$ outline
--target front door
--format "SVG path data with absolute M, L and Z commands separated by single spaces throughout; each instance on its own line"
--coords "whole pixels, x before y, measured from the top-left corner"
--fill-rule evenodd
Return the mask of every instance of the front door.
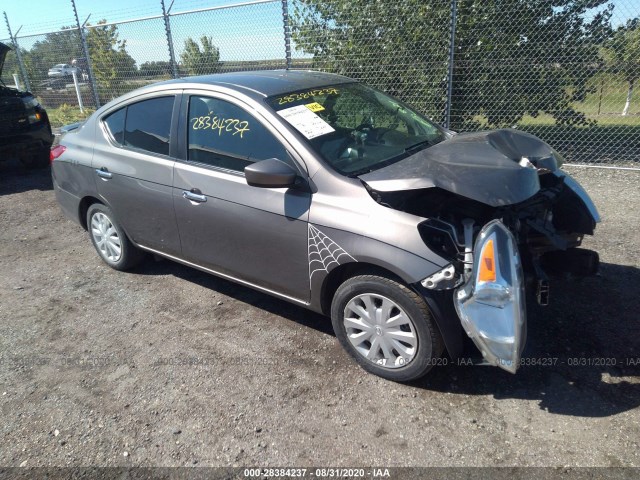
M 179 135 L 186 135 L 186 159 L 175 164 L 173 196 L 184 258 L 194 263 L 273 292 L 305 302 L 309 302 L 309 283 L 307 225 L 311 194 L 305 189 L 261 188 L 248 186 L 244 177 L 244 167 L 254 162 L 270 158 L 277 158 L 291 164 L 303 175 L 303 169 L 291 158 L 283 144 L 265 122 L 258 119 L 233 100 L 201 95 L 184 96 L 183 118 L 187 121 Z

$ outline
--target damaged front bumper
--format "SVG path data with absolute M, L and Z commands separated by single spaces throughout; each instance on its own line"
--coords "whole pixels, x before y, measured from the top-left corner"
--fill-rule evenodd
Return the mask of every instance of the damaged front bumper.
M 500 220 L 492 220 L 482 228 L 476 239 L 473 251 L 473 267 L 467 280 L 454 293 L 454 304 L 462 325 L 467 334 L 473 341 L 489 364 L 497 366 L 512 373 L 516 372 L 526 340 L 526 313 L 524 279 L 521 260 L 516 241 L 513 235 Z

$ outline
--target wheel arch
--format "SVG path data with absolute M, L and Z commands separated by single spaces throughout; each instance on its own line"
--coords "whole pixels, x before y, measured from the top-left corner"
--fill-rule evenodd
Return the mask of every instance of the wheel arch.
M 463 351 L 463 329 L 453 306 L 452 295 L 451 291 L 430 291 L 419 285 L 406 280 L 402 276 L 383 266 L 369 262 L 359 261 L 342 264 L 331 270 L 324 279 L 321 287 L 320 300 L 320 310 L 323 315 L 331 316 L 331 304 L 336 291 L 342 283 L 352 277 L 362 275 L 378 275 L 401 283 L 421 295 L 424 299 L 433 318 L 435 325 L 443 339 L 446 351 L 452 359 L 460 358 Z
M 89 195 L 82 198 L 79 204 L 78 209 L 78 219 L 81 226 L 86 230 L 88 230 L 87 219 L 87 213 L 90 206 L 97 203 L 104 205 L 104 202 L 97 198 Z
M 330 271 L 324 279 L 321 287 L 320 300 L 320 307 L 323 314 L 329 316 L 331 311 L 331 304 L 336 291 L 343 282 L 352 277 L 360 275 L 379 275 L 399 282 L 406 283 L 402 278 L 390 270 L 379 265 L 366 262 L 349 262 L 338 266 Z

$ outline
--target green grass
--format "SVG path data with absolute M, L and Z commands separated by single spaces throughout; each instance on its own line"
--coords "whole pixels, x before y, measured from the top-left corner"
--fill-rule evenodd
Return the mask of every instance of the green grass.
M 640 162 L 640 87 L 634 93 L 628 115 L 621 115 L 627 97 L 627 84 L 623 81 L 607 74 L 602 74 L 591 79 L 591 85 L 595 91 L 588 94 L 583 102 L 575 102 L 573 106 L 575 110 L 586 114 L 588 119 L 595 121 L 593 126 L 568 127 L 556 125 L 554 117 L 548 114 L 541 114 L 536 117 L 526 115 L 517 124 L 517 128 L 531 133 L 543 139 L 563 154 L 568 162 L 579 163 L 594 163 L 619 164 L 623 162 L 636 165 Z M 485 125 L 487 120 L 478 115 L 475 119 Z
M 85 108 L 83 113 L 81 113 L 79 107 L 64 104 L 57 108 L 47 108 L 47 112 L 51 124 L 54 128 L 85 120 L 94 110 Z
M 589 85 L 595 92 L 588 94 L 584 102 L 576 103 L 575 108 L 591 117 L 611 115 L 626 118 L 621 116 L 626 100 L 628 88 L 628 84 L 623 80 L 608 74 L 599 74 L 590 80 Z M 640 115 L 640 92 L 637 88 L 633 95 L 628 116 L 636 116 Z
M 568 162 L 577 163 L 615 163 L 626 162 L 636 164 L 640 163 L 640 125 L 631 126 L 627 125 L 607 125 L 599 124 L 588 127 L 565 127 L 553 125 L 529 124 L 518 127 L 541 138 L 562 153 Z

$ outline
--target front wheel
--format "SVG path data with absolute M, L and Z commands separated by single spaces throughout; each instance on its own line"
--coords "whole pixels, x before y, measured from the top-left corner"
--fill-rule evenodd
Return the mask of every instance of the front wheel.
M 337 290 L 332 303 L 331 313 L 333 328 L 341 344 L 364 369 L 381 377 L 400 382 L 413 380 L 422 377 L 430 370 L 440 357 L 444 349 L 442 338 L 432 319 L 428 308 L 423 298 L 403 284 L 387 278 L 373 275 L 363 275 L 349 278 Z

